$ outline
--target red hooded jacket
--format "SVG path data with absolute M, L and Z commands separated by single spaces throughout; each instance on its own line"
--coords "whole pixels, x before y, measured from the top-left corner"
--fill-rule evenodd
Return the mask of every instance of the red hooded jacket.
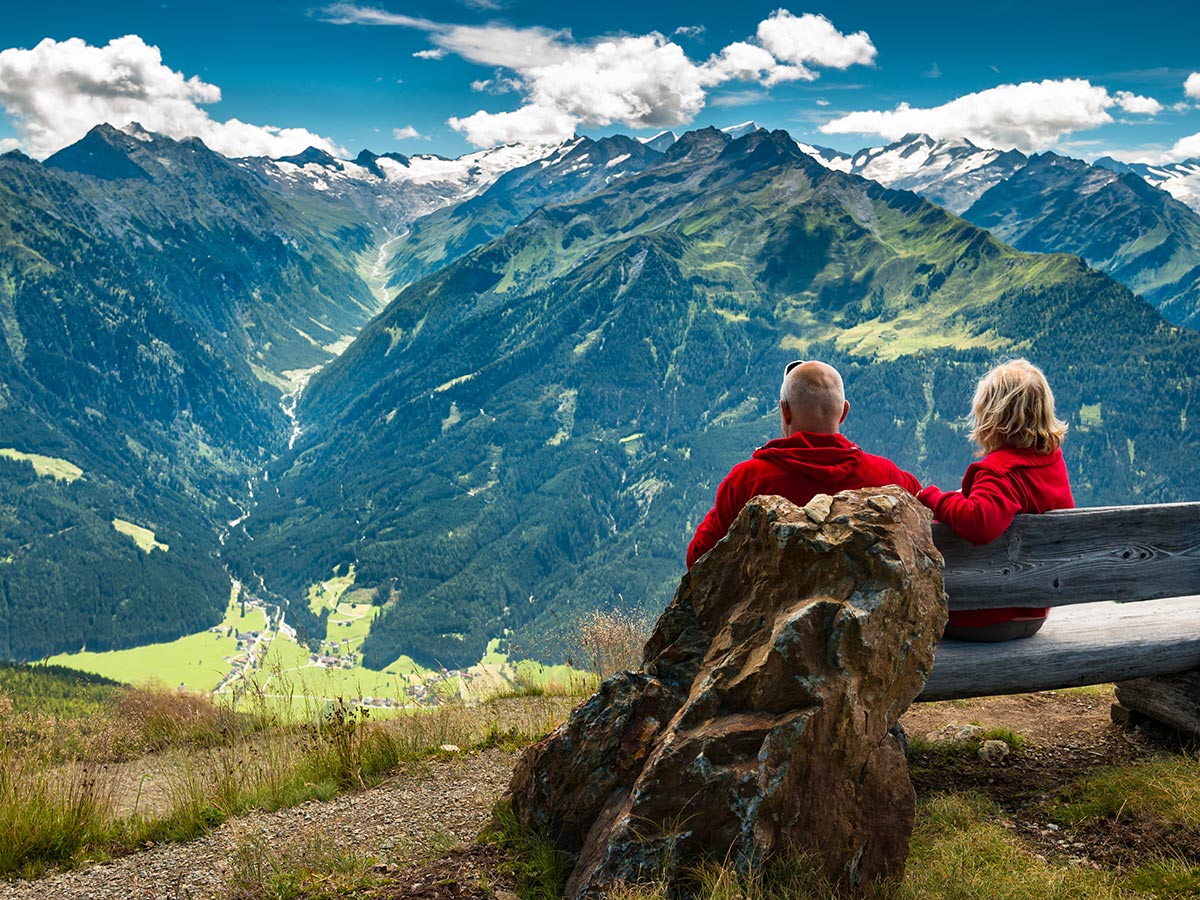
M 817 494 L 834 494 L 840 491 L 870 486 L 899 485 L 915 495 L 921 487 L 918 480 L 886 458 L 866 453 L 841 435 L 810 432 L 796 432 L 789 437 L 772 440 L 754 452 L 751 458 L 735 466 L 718 487 L 715 504 L 698 527 L 687 551 L 686 561 L 689 568 L 723 537 L 748 500 L 757 495 L 780 495 L 797 504 L 804 505 Z
M 1046 455 L 1030 449 L 999 449 L 968 467 L 963 479 L 961 491 L 944 492 L 932 484 L 921 491 L 918 498 L 933 511 L 937 519 L 977 546 L 993 541 L 1005 531 L 1018 513 L 1041 513 L 1055 509 L 1069 509 L 1075 507 L 1061 448 Z M 1045 618 L 1049 608 L 1003 608 L 999 609 L 950 612 L 949 624 L 957 626 L 977 626 L 1024 619 Z

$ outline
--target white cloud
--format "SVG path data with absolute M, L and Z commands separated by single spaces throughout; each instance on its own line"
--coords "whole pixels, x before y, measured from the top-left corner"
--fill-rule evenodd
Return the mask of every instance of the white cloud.
M 479 111 L 465 118 L 452 117 L 447 123 L 454 129 L 462 133 L 471 144 L 481 147 L 488 147 L 517 141 L 543 143 L 556 143 L 572 137 L 577 123 L 575 119 L 558 111 L 534 105 L 528 105 L 514 111 L 495 113 Z
M 439 26 L 431 20 L 388 12 L 377 8 L 360 6 L 347 2 L 338 2 L 323 8 L 322 13 L 325 21 L 337 24 L 355 24 L 375 26 L 394 26 L 409 27 L 429 31 L 435 30 Z
M 1124 150 L 1112 151 L 1106 154 L 1125 162 L 1140 162 L 1154 165 L 1158 165 L 1195 159 L 1200 159 L 1200 132 L 1178 140 L 1172 147 L 1166 150 Z
M 499 25 L 479 26 L 439 26 L 430 39 L 441 48 L 479 64 L 522 70 L 531 67 L 568 60 L 576 50 L 569 42 L 571 33 L 537 27 L 520 29 Z
M 800 80 L 813 81 L 819 76 L 802 66 L 782 65 L 763 47 L 745 42 L 735 42 L 723 48 L 720 54 L 713 56 L 704 66 L 704 83 L 714 85 L 733 80 L 761 80 L 764 85 L 769 86 L 786 81 Z
M 780 61 L 803 69 L 810 65 L 827 68 L 846 69 L 853 65 L 872 65 L 877 52 L 868 34 L 862 31 L 849 35 L 840 33 L 828 19 L 821 15 L 806 14 L 798 17 L 781 8 L 758 25 L 757 34 L 760 44 Z
M 0 154 L 6 153 L 16 149 L 20 146 L 20 142 L 13 138 L 2 138 L 0 141 Z
M 692 25 L 688 26 L 679 26 L 672 32 L 673 36 L 680 36 L 692 38 L 698 37 L 704 34 L 706 30 L 705 25 Z
M 420 131 L 412 125 L 408 125 L 401 128 L 397 128 L 393 129 L 393 137 L 397 140 L 406 140 L 420 138 L 424 137 Z
M 960 97 L 938 107 L 917 109 L 904 102 L 891 111 L 859 111 L 850 113 L 821 126 L 820 131 L 827 134 L 876 134 L 894 141 L 909 133 L 920 132 L 939 138 L 963 137 L 987 147 L 1036 151 L 1055 145 L 1063 136 L 1113 122 L 1109 110 L 1118 107 L 1129 112 L 1148 112 L 1162 108 L 1156 101 L 1124 92 L 1113 95 L 1105 88 L 1081 79 L 1066 79 L 1005 85 Z
M 199 106 L 220 101 L 221 89 L 194 76 L 189 78 L 163 64 L 160 50 L 132 34 L 112 40 L 105 47 L 93 47 L 77 37 L 60 42 L 47 38 L 31 50 L 11 48 L 0 52 L 0 104 L 14 121 L 24 147 L 41 158 L 73 142 L 100 122 L 122 127 L 135 120 L 149 130 L 177 138 L 198 136 L 211 148 L 229 156 L 295 154 L 312 145 L 331 152 L 341 152 L 331 141 L 304 129 L 253 125 L 234 119 L 219 123 Z
M 634 128 L 659 128 L 687 124 L 704 107 L 709 89 L 731 81 L 754 81 L 767 88 L 786 81 L 817 79 L 816 67 L 841 68 L 873 62 L 876 51 L 865 31 L 844 36 L 822 15 L 795 16 L 781 9 L 758 25 L 756 38 L 730 44 L 701 64 L 689 58 L 680 46 L 658 32 L 602 38 L 585 44 L 575 41 L 570 32 L 492 24 L 477 26 L 452 25 L 343 2 L 324 8 L 325 20 L 341 24 L 391 25 L 422 30 L 436 47 L 473 62 L 508 70 L 515 74 L 474 81 L 471 86 L 481 91 L 516 90 L 524 96 L 520 109 L 495 113 L 482 110 L 448 122 L 476 145 L 486 146 L 497 141 L 563 139 L 582 125 L 608 126 L 617 122 Z M 694 37 L 702 32 L 702 26 L 682 26 L 674 33 Z
M 1163 110 L 1162 104 L 1155 99 L 1136 95 L 1128 91 L 1118 91 L 1115 95 L 1117 105 L 1127 113 L 1156 115 Z
M 822 107 L 826 107 L 830 105 L 830 101 L 823 98 L 819 98 L 815 101 L 818 106 Z
M 415 52 L 412 54 L 414 58 L 433 60 L 439 60 L 445 57 L 448 51 L 441 48 L 435 48 Z
M 1194 99 L 1200 99 L 1200 72 L 1194 72 L 1185 80 L 1184 89 L 1186 95 Z
M 494 94 L 501 94 L 519 91 L 523 88 L 524 82 L 519 78 L 506 75 L 498 69 L 492 78 L 473 81 L 470 86 L 473 91 Z

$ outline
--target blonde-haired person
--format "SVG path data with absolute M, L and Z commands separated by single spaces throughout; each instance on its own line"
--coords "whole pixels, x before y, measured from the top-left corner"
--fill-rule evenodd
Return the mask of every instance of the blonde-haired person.
M 932 510 L 937 519 L 974 544 L 985 544 L 1002 535 L 1018 513 L 1036 513 L 1075 507 L 1060 446 L 1068 426 L 1055 416 L 1053 394 L 1041 370 L 1023 358 L 997 365 L 979 381 L 972 404 L 972 438 L 982 458 L 966 470 L 960 491 L 944 492 L 932 484 L 921 491 L 918 498 Z M 1004 608 L 987 610 L 951 612 L 944 637 L 977 641 L 1000 641 L 1028 637 L 1042 627 L 1048 608 Z

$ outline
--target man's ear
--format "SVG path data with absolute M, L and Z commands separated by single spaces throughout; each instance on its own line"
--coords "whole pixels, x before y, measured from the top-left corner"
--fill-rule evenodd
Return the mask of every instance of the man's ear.
M 849 401 L 844 401 L 844 406 L 839 423 L 840 424 L 845 421 L 850 409 L 850 405 Z
M 782 419 L 784 423 L 790 425 L 792 420 L 792 414 L 789 406 L 786 400 L 781 399 L 779 403 Z

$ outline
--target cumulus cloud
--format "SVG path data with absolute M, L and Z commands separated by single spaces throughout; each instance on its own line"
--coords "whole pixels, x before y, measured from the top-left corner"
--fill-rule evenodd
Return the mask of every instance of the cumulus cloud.
M 781 8 L 758 25 L 757 36 L 762 46 L 781 62 L 788 63 L 802 69 L 811 65 L 827 68 L 846 69 L 853 65 L 872 65 L 877 52 L 868 34 L 862 31 L 849 35 L 840 33 L 828 19 L 821 15 L 807 14 L 798 17 Z
M 415 52 L 412 54 L 414 58 L 433 60 L 438 60 L 444 58 L 447 54 L 447 50 L 440 48 L 433 48 Z
M 481 147 L 488 147 L 519 141 L 546 143 L 556 143 L 569 138 L 574 134 L 576 120 L 566 114 L 534 105 L 528 105 L 514 111 L 495 113 L 480 111 L 464 118 L 452 117 L 447 122 L 454 129 L 462 133 L 471 144 Z
M 410 125 L 393 129 L 393 137 L 397 140 L 406 140 L 419 138 L 423 137 L 422 133 L 415 127 Z
M 16 139 L 12 138 L 0 138 L 0 154 L 6 153 L 16 149 L 20 146 L 20 142 Z
M 849 113 L 821 126 L 820 130 L 827 134 L 876 134 L 894 141 L 909 133 L 920 132 L 939 138 L 964 137 L 983 146 L 1030 151 L 1042 150 L 1054 145 L 1066 135 L 1113 122 L 1110 109 L 1117 108 L 1133 113 L 1156 112 L 1162 108 L 1156 101 L 1126 92 L 1111 95 L 1106 88 L 1081 79 L 1066 79 L 1005 85 L 960 97 L 938 107 L 917 108 L 905 103 L 890 111 L 860 111 Z
M 1200 99 L 1200 72 L 1196 72 L 1189 75 L 1185 82 L 1184 87 L 1185 94 L 1190 97 L 1196 99 Z
M 213 149 L 228 156 L 261 155 L 279 156 L 297 153 L 310 146 L 339 153 L 332 141 L 303 129 L 252 125 L 233 118 L 224 122 L 215 121 L 199 106 L 220 101 L 221 89 L 194 76 L 189 78 L 163 64 L 160 50 L 132 34 L 112 40 L 104 47 L 94 47 L 75 37 L 61 42 L 47 38 L 30 50 L 12 48 L 0 52 L 0 103 L 14 121 L 23 146 L 34 156 L 45 156 L 73 142 L 100 122 L 122 127 L 135 120 L 148 129 L 177 138 L 198 136 Z
M 679 26 L 672 32 L 673 36 L 680 36 L 692 38 L 698 37 L 704 34 L 706 29 L 704 25 L 692 25 L 688 26 Z
M 1162 111 L 1163 107 L 1161 103 L 1155 99 L 1136 95 L 1128 91 L 1118 91 L 1115 95 L 1117 104 L 1124 112 L 1135 114 L 1144 114 L 1155 115 Z
M 659 33 L 606 37 L 582 44 L 568 31 L 500 25 L 461 26 L 340 2 L 323 9 L 325 20 L 340 24 L 391 25 L 424 31 L 434 47 L 472 62 L 510 71 L 471 84 L 481 91 L 517 91 L 524 98 L 520 109 L 501 112 L 478 111 L 471 115 L 449 119 L 449 124 L 478 146 L 517 140 L 558 140 L 571 136 L 580 125 L 605 126 L 618 123 L 635 128 L 661 128 L 689 123 L 703 107 L 710 89 L 732 81 L 755 82 L 767 88 L 783 82 L 818 79 L 817 68 L 841 68 L 873 62 L 876 51 L 867 33 L 842 34 L 822 15 L 797 16 L 780 9 L 758 25 L 755 38 L 731 43 L 702 63 L 691 59 L 677 43 Z M 680 26 L 674 34 L 694 37 L 703 32 L 701 26 Z
M 1159 165 L 1196 159 L 1200 159 L 1200 132 L 1178 140 L 1171 148 L 1164 150 L 1121 150 L 1111 151 L 1106 154 L 1124 162 L 1139 162 L 1155 165 Z

